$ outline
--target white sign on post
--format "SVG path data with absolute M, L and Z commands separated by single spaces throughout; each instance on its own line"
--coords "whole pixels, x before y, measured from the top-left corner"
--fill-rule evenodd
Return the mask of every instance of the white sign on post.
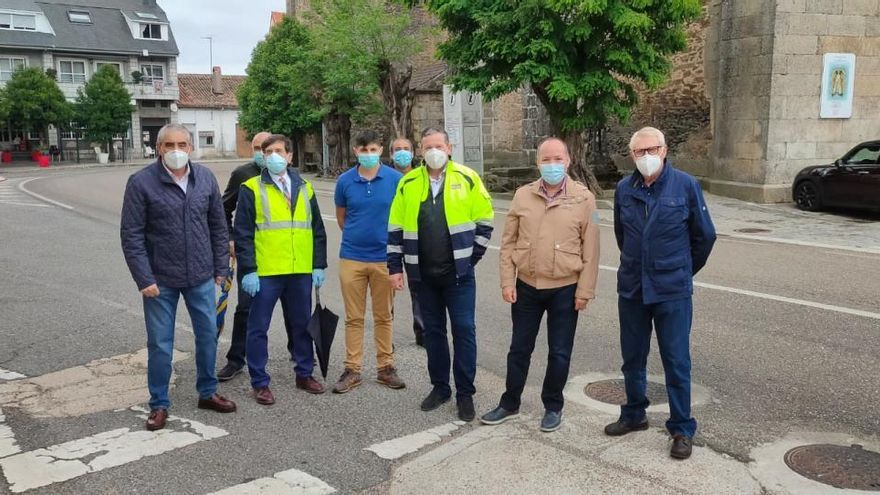
M 823 69 L 821 93 L 820 118 L 831 119 L 846 119 L 852 117 L 855 70 L 855 54 L 828 53 L 823 56 Z
M 453 148 L 453 161 L 468 166 L 482 175 L 483 171 L 482 115 L 482 100 L 479 94 L 465 91 L 456 93 L 452 91 L 451 86 L 445 84 L 443 88 L 445 129 Z

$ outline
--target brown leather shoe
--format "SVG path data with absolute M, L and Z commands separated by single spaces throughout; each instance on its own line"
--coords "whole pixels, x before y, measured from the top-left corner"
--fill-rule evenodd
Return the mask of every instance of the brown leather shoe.
M 340 394 L 348 392 L 362 384 L 361 374 L 349 369 L 345 369 L 345 370 L 333 388 L 334 393 Z
M 687 459 L 692 455 L 692 438 L 679 434 L 673 436 L 673 443 L 670 452 L 671 457 L 682 460 Z
M 237 408 L 236 405 L 233 401 L 227 399 L 219 394 L 215 393 L 210 398 L 206 399 L 200 398 L 198 402 L 198 409 L 206 409 L 221 413 L 230 413 L 235 412 Z
M 254 389 L 253 393 L 257 403 L 263 405 L 271 405 L 275 403 L 275 399 L 273 394 L 269 388 L 265 386 L 265 388 Z
M 325 387 L 311 376 L 304 378 L 297 376 L 295 382 L 296 388 L 304 390 L 311 394 L 323 394 L 325 391 Z
M 162 429 L 165 427 L 168 414 L 167 409 L 153 409 L 150 413 L 145 425 L 146 430 L 150 431 L 154 431 Z
M 377 382 L 391 389 L 402 389 L 406 386 L 403 380 L 399 377 L 395 368 L 391 365 L 377 369 Z

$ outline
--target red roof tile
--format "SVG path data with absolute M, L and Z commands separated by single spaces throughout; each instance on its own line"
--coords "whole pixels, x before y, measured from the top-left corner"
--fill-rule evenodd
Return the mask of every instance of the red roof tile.
M 212 74 L 179 74 L 178 79 L 180 97 L 177 105 L 182 108 L 238 108 L 236 93 L 239 87 L 245 80 L 247 76 L 222 76 L 223 88 L 223 94 L 214 94 L 212 87 Z

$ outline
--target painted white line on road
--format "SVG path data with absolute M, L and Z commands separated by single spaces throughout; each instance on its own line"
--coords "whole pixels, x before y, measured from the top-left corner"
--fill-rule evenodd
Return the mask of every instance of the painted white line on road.
M 364 449 L 375 453 L 378 457 L 389 460 L 394 460 L 415 452 L 426 446 L 442 441 L 443 437 L 448 437 L 466 423 L 460 421 L 451 422 L 431 429 L 372 445 Z
M 880 248 L 855 247 L 817 243 L 805 241 L 794 240 L 779 238 L 740 234 L 720 233 L 718 233 L 720 238 L 727 237 L 737 239 L 768 242 L 790 245 L 835 250 L 840 250 L 860 253 L 875 254 L 880 254 Z
M 19 373 L 7 370 L 0 368 L 0 379 L 5 381 L 21 379 L 22 378 L 26 378 L 26 375 Z
M 30 182 L 42 178 L 40 177 L 26 179 L 18 183 L 18 189 L 23 192 L 35 198 L 50 204 L 56 206 L 69 210 L 75 210 L 75 208 L 69 205 L 54 200 L 33 192 L 27 189 L 25 185 Z
M 142 431 L 132 431 L 128 428 L 117 429 L 49 447 L 19 454 L 0 459 L 0 465 L 12 492 L 17 493 L 69 480 L 88 474 L 130 463 L 144 458 L 158 455 L 199 442 L 226 435 L 226 431 L 189 420 L 169 416 L 169 423 L 179 422 L 183 429 L 175 430 L 168 428 L 156 432 Z
M 323 495 L 335 493 L 335 489 L 323 481 L 304 472 L 294 469 L 277 473 L 271 478 L 262 478 L 246 483 L 226 488 L 217 492 L 213 492 L 208 495 L 272 495 L 276 494 L 297 495 Z
M 51 208 L 52 205 L 37 203 L 25 203 L 14 201 L 0 200 L 0 204 L 15 206 L 36 207 L 47 208 Z
M 19 453 L 21 450 L 17 443 L 13 432 L 10 426 L 5 423 L 5 416 L 0 409 L 0 458 L 7 457 Z

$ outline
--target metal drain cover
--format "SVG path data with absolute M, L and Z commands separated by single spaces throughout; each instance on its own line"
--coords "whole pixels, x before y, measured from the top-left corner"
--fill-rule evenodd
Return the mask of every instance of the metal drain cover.
M 869 491 L 880 491 L 880 453 L 862 449 L 861 445 L 846 446 L 826 444 L 813 444 L 797 447 L 790 450 L 785 454 L 784 459 L 789 468 L 802 476 L 815 481 L 838 488 Z
M 735 229 L 734 231 L 739 233 L 748 234 L 764 234 L 772 232 L 768 229 L 758 228 L 743 228 L 739 229 Z
M 584 393 L 588 396 L 598 401 L 614 405 L 624 405 L 626 401 L 625 385 L 623 379 L 610 379 L 589 383 L 584 389 Z M 665 385 L 648 380 L 647 385 L 647 397 L 652 404 L 658 404 L 668 402 Z

